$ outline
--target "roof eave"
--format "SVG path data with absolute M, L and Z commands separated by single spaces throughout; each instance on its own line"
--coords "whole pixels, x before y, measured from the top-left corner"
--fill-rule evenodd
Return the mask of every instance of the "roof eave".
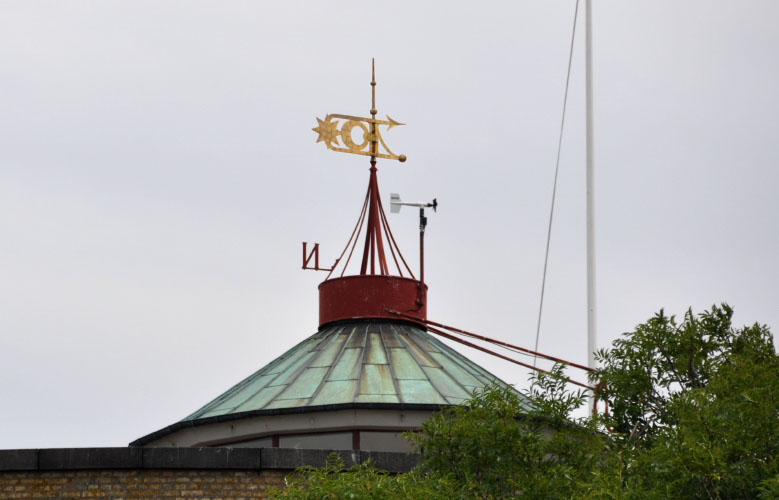
M 180 421 L 135 440 L 128 446 L 144 446 L 185 428 L 194 427 L 230 421 L 266 416 L 286 415 L 327 411 L 348 410 L 385 410 L 408 411 L 434 411 L 455 405 L 400 403 L 343 403 L 326 405 L 283 408 L 265 409 L 227 414 L 197 419 Z

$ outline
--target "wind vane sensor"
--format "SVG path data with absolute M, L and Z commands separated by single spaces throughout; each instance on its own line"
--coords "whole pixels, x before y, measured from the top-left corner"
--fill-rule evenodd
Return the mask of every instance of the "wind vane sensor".
M 420 249 L 420 282 L 424 284 L 424 235 L 427 222 L 427 218 L 424 213 L 425 208 L 432 208 L 436 213 L 438 204 L 436 199 L 429 203 L 419 202 L 402 202 L 399 193 L 390 193 L 390 199 L 391 213 L 399 213 L 402 207 L 405 206 L 418 207 L 420 220 L 419 227 Z
M 404 206 L 409 206 L 423 208 L 433 208 L 433 211 L 436 212 L 438 204 L 436 198 L 430 203 L 406 202 L 402 202 L 399 193 L 391 193 L 390 196 L 391 213 L 399 213 L 403 205 Z

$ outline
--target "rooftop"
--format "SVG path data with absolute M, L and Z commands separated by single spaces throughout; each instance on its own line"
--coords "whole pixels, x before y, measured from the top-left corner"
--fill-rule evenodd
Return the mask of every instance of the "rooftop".
M 183 420 L 187 421 L 260 410 L 312 407 L 354 403 L 383 403 L 444 405 L 459 404 L 471 396 L 473 391 L 491 383 L 507 384 L 415 325 L 379 320 L 348 322 L 324 328 L 236 385 Z

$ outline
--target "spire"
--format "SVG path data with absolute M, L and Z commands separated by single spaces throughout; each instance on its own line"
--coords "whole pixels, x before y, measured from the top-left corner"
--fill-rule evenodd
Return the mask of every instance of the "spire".
M 403 124 L 387 116 L 387 120 L 377 120 L 375 62 L 372 59 L 371 99 L 370 118 L 336 114 L 328 114 L 324 120 L 317 118 L 318 124 L 313 130 L 318 134 L 317 142 L 324 142 L 328 149 L 335 151 L 370 156 L 369 183 L 363 206 L 355 228 L 341 255 L 330 270 L 329 278 L 334 274 L 343 277 L 346 273 L 364 226 L 365 231 L 362 257 L 359 270 L 359 275 L 395 275 L 404 276 L 404 270 L 413 278 L 414 276 L 402 255 L 392 235 L 380 198 L 377 176 L 377 158 L 383 158 L 405 162 L 406 155 L 397 155 L 388 148 L 381 135 L 380 126 L 386 126 L 387 130 Z M 355 128 L 360 136 L 359 143 L 354 140 Z M 387 248 L 393 261 L 389 262 Z M 342 261 L 345 254 L 346 260 Z
M 392 234 L 380 197 L 377 175 L 377 162 L 379 158 L 405 162 L 406 155 L 392 153 L 381 135 L 381 126 L 388 130 L 403 124 L 387 116 L 385 120 L 377 119 L 375 64 L 372 60 L 370 118 L 330 113 L 323 119 L 317 118 L 318 125 L 313 130 L 318 133 L 317 142 L 324 142 L 329 150 L 366 156 L 370 158 L 369 179 L 368 186 L 359 216 L 347 243 L 331 268 L 318 268 L 318 243 L 307 256 L 305 242 L 303 246 L 303 268 L 330 271 L 319 287 L 320 311 L 320 329 L 344 320 L 381 318 L 399 320 L 387 311 L 393 310 L 402 311 L 422 320 L 426 317 L 426 285 L 417 280 L 404 258 Z M 355 262 L 359 262 L 359 272 L 348 270 L 359 241 L 362 241 L 362 258 L 356 257 Z M 315 266 L 308 267 L 313 257 Z

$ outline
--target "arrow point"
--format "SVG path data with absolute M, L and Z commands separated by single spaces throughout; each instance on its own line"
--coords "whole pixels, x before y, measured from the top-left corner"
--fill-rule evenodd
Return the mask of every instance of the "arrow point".
M 390 122 L 390 125 L 388 125 L 388 130 L 394 127 L 395 126 L 401 126 L 406 124 L 398 122 L 390 117 L 389 115 L 386 115 L 387 120 Z

